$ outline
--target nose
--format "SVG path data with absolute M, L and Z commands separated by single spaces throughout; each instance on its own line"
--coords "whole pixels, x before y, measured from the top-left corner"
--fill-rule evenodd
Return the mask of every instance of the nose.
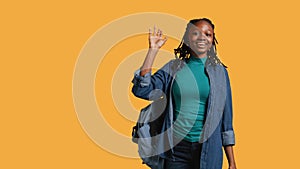
M 205 34 L 200 32 L 199 31 L 197 38 L 197 40 L 205 40 L 206 38 Z

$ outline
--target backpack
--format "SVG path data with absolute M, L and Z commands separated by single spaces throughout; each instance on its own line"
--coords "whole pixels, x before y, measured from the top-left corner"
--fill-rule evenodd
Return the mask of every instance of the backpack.
M 159 99 L 152 102 L 152 103 L 141 109 L 136 125 L 133 127 L 132 132 L 132 141 L 137 144 L 138 144 L 138 151 L 139 155 L 143 162 L 143 164 L 145 164 L 151 168 L 154 169 L 162 168 L 161 163 L 162 160 L 157 153 L 157 138 L 153 136 L 155 136 L 161 133 L 162 131 L 162 127 L 165 115 L 164 108 L 165 110 L 166 102 L 166 98 L 161 98 Z

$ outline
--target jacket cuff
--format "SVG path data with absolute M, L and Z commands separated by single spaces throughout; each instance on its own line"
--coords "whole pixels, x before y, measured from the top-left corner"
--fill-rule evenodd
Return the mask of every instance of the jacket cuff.
M 235 145 L 235 135 L 233 130 L 229 130 L 229 131 L 222 132 L 222 142 L 223 146 L 231 145 Z
M 149 86 L 151 82 L 151 71 L 145 74 L 144 76 L 140 76 L 140 69 L 136 70 L 134 73 L 134 77 L 132 81 L 133 84 L 136 85 L 140 85 L 142 87 Z

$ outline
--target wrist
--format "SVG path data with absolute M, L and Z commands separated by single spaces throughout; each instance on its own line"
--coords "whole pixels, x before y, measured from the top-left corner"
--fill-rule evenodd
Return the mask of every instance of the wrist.
M 147 53 L 148 57 L 155 57 L 157 54 L 159 50 L 160 49 L 154 48 L 149 48 L 148 51 L 148 55 Z
M 229 167 L 231 168 L 231 167 L 235 168 L 236 166 L 237 165 L 233 162 L 234 163 L 229 163 Z
M 148 50 L 155 51 L 157 51 L 161 48 L 157 47 L 153 47 L 149 46 Z

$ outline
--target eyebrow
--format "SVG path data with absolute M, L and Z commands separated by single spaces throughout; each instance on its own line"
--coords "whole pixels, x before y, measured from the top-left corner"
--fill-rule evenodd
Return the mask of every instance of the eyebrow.
M 212 33 L 214 31 L 208 30 L 204 30 L 204 32 Z M 194 28 L 195 29 L 190 31 L 196 31 L 194 30 L 202 31 L 200 29 Z

